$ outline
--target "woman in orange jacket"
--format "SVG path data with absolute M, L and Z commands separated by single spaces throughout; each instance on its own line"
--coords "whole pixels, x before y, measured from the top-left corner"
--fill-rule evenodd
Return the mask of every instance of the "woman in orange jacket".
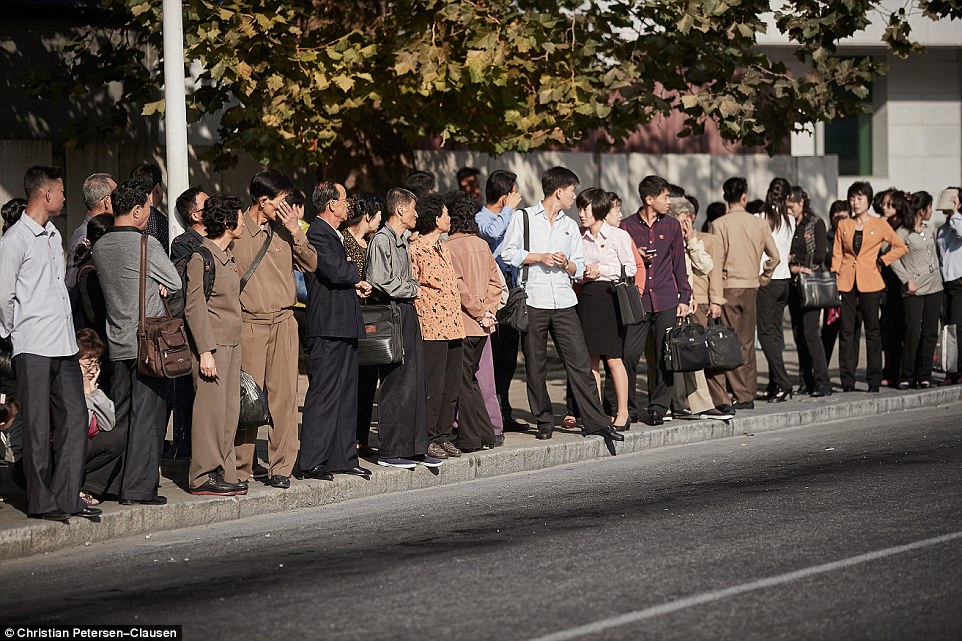
M 864 326 L 867 362 L 866 375 L 869 392 L 878 392 L 882 377 L 882 356 L 879 314 L 882 293 L 885 288 L 880 267 L 890 265 L 908 252 L 906 245 L 885 220 L 871 217 L 869 211 L 874 195 L 870 183 L 858 181 L 852 184 L 847 193 L 853 218 L 840 220 L 834 239 L 832 269 L 837 275 L 837 285 L 842 298 L 839 364 L 842 392 L 854 391 L 857 347 L 854 338 L 859 308 Z M 885 243 L 891 246 L 891 250 L 880 256 Z

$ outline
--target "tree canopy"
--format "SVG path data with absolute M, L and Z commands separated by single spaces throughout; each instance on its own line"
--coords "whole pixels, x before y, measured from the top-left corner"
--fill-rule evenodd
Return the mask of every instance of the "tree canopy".
M 773 9 L 769 0 L 393 0 L 184 0 L 185 56 L 199 71 L 197 87 L 188 97 L 188 118 L 193 121 L 208 113 L 220 115 L 219 140 L 210 153 L 220 166 L 228 166 L 236 153 L 244 151 L 263 163 L 317 165 L 340 155 L 345 145 L 368 157 L 430 137 L 495 154 L 577 143 L 594 131 L 606 132 L 602 142 L 616 145 L 653 117 L 679 111 L 687 118 L 683 136 L 702 132 L 707 120 L 714 120 L 723 139 L 774 149 L 791 133 L 811 124 L 859 111 L 870 84 L 887 66 L 869 57 L 837 56 L 838 42 L 864 29 L 881 4 L 878 0 L 790 0 L 775 4 L 774 21 L 809 71 L 799 76 L 755 46 Z M 70 43 L 65 53 L 66 89 L 77 94 L 121 80 L 124 94 L 112 116 L 85 132 L 74 132 L 75 142 L 118 134 L 127 126 L 124 105 L 141 104 L 146 118 L 162 115 L 162 14 L 159 0 L 84 0 L 111 16 Z M 916 0 L 888 17 L 884 43 L 900 57 L 916 50 L 907 21 L 910 11 L 924 11 L 931 19 L 959 19 L 960 1 Z

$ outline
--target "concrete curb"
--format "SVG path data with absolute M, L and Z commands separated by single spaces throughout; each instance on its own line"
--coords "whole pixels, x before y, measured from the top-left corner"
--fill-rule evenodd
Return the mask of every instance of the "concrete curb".
M 518 472 L 530 471 L 608 456 L 603 441 L 595 437 L 583 438 L 573 433 L 557 432 L 552 440 L 544 442 L 523 436 L 521 445 L 507 445 L 496 450 L 448 460 L 436 473 L 420 467 L 413 471 L 377 468 L 370 480 L 339 475 L 335 482 L 313 481 L 295 482 L 289 490 L 281 491 L 254 483 L 246 497 L 195 497 L 182 492 L 172 492 L 168 505 L 151 507 L 105 504 L 102 521 L 96 524 L 75 517 L 68 525 L 22 518 L 17 525 L 0 529 L 0 560 L 19 558 L 112 539 L 289 511 L 377 495 L 427 488 Z M 678 420 L 657 428 L 636 425 L 616 447 L 619 454 L 771 431 L 786 428 L 936 406 L 962 401 L 962 384 L 924 391 L 845 396 L 840 404 L 838 396 L 792 404 L 816 402 L 816 406 L 771 413 L 744 413 L 728 423 L 710 420 Z

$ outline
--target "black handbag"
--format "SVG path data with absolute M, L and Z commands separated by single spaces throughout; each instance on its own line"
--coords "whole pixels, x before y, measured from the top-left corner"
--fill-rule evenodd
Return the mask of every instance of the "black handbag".
M 238 425 L 240 429 L 254 428 L 271 423 L 271 417 L 266 396 L 264 392 L 247 372 L 241 370 L 240 377 L 241 394 L 240 399 L 240 411 Z
M 614 285 L 621 321 L 624 326 L 639 324 L 647 320 L 647 314 L 643 307 L 641 296 L 632 278 L 626 276 L 623 264 L 621 270 L 621 278 Z
M 664 339 L 663 362 L 666 369 L 670 372 L 692 372 L 707 369 L 710 365 L 710 358 L 706 335 L 706 327 L 692 322 L 690 317 L 679 318 L 675 326 L 667 330 Z
M 400 311 L 394 302 L 386 304 L 366 305 L 361 306 L 365 336 L 358 341 L 358 362 L 359 366 L 376 365 L 386 365 L 403 363 L 404 354 Z
M 732 328 L 709 316 L 706 331 L 706 341 L 708 346 L 710 366 L 706 369 L 716 372 L 730 371 L 743 364 L 740 339 Z
M 523 266 L 520 285 L 509 289 L 507 303 L 496 314 L 496 318 L 499 324 L 511 327 L 519 332 L 524 333 L 528 331 L 527 297 L 524 287 L 528 274 L 528 266 Z M 527 211 L 522 209 L 524 235 L 523 236 L 523 247 L 526 252 L 529 246 L 529 224 Z
M 796 273 L 796 284 L 799 290 L 802 307 L 808 309 L 821 309 L 837 307 L 841 307 L 841 299 L 838 291 L 835 272 L 824 271 L 817 267 L 812 267 L 812 274 Z

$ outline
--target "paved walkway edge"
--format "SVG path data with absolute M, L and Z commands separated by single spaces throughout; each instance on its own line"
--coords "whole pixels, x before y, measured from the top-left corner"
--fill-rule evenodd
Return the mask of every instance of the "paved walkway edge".
M 286 491 L 264 487 L 255 481 L 248 496 L 227 498 L 176 496 L 167 505 L 158 507 L 106 505 L 101 523 L 92 523 L 80 518 L 71 519 L 70 525 L 24 519 L 22 526 L 0 530 L 0 560 L 19 558 L 122 537 L 146 534 L 330 504 L 359 498 L 432 487 L 519 472 L 531 471 L 609 456 L 601 439 L 557 432 L 554 439 L 504 447 L 492 451 L 448 460 L 436 473 L 421 467 L 413 471 L 378 468 L 370 480 L 338 475 L 336 482 L 297 481 Z M 847 394 L 844 403 L 832 404 L 838 397 L 827 398 L 816 406 L 769 414 L 743 413 L 730 422 L 698 420 L 677 420 L 660 427 L 637 427 L 626 433 L 626 441 L 616 445 L 619 454 L 758 433 L 793 427 L 937 406 L 962 401 L 962 384 L 928 390 L 889 395 Z

